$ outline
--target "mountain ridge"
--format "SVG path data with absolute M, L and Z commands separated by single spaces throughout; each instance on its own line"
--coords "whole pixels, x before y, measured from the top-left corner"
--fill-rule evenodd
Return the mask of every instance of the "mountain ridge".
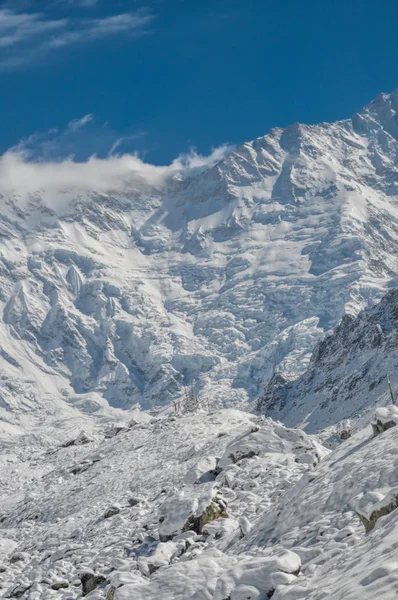
M 378 301 L 398 277 L 398 141 L 394 138 L 398 92 L 381 95 L 351 119 L 330 124 L 300 125 L 272 129 L 267 135 L 242 145 L 214 164 L 177 165 L 159 170 L 147 164 L 140 175 L 135 158 L 121 157 L 102 163 L 98 178 L 94 159 L 84 164 L 35 165 L 9 155 L 6 164 L 35 173 L 19 184 L 0 183 L 3 210 L 0 219 L 2 346 L 0 361 L 4 375 L 2 421 L 17 429 L 25 419 L 33 427 L 56 408 L 85 421 L 87 416 L 107 419 L 138 404 L 145 408 L 168 405 L 182 394 L 184 386 L 194 384 L 203 398 L 211 397 L 215 405 L 243 407 L 259 396 L 275 371 L 297 377 L 306 369 L 314 344 L 336 325 L 345 313 L 354 314 Z M 11 378 L 25 391 L 22 403 L 7 387 Z

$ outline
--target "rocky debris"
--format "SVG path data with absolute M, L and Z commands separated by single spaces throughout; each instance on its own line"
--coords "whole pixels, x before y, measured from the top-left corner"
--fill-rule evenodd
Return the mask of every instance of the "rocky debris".
M 142 498 L 134 496 L 130 496 L 128 499 L 128 502 L 129 506 L 134 507 L 144 502 L 144 501 Z
M 120 513 L 121 507 L 118 505 L 114 505 L 110 507 L 109 507 L 104 514 L 104 518 L 107 519 L 112 517 Z
M 111 441 L 99 440 L 102 464 L 92 465 L 89 474 L 75 479 L 64 464 L 65 452 L 59 448 L 45 459 L 55 461 L 57 466 L 39 481 L 43 495 L 38 497 L 38 486 L 30 485 L 25 503 L 6 510 L 18 519 L 16 526 L 25 540 L 33 529 L 28 560 L 12 566 L 7 562 L 6 582 L 35 581 L 27 599 L 40 600 L 52 596 L 76 600 L 83 594 L 79 574 L 88 572 L 90 581 L 98 572 L 108 579 L 87 593 L 87 597 L 97 600 L 141 600 L 185 598 L 212 598 L 217 579 L 250 551 L 254 535 L 260 528 L 269 507 L 283 505 L 289 486 L 311 468 L 311 464 L 295 463 L 297 457 L 313 451 L 306 437 L 267 420 L 258 425 L 259 420 L 251 415 L 228 409 L 209 415 L 194 414 L 163 423 L 160 419 L 152 427 L 135 431 L 133 435 L 122 435 Z M 228 448 L 243 435 L 262 436 L 264 452 L 225 465 L 216 482 L 200 482 L 202 472 L 215 464 Z M 241 580 L 231 592 L 231 598 L 268 598 L 252 583 Z M 287 585 L 295 576 L 275 570 L 271 575 L 272 589 Z M 39 501 L 43 519 L 36 524 L 33 508 Z M 196 472 L 195 483 L 187 484 L 183 479 L 191 470 Z M 121 509 L 113 518 L 104 519 L 105 509 Z M 186 462 L 186 456 L 197 440 L 201 444 Z M 52 589 L 53 584 L 69 581 L 69 588 Z M 298 534 L 294 532 L 283 542 L 291 546 Z M 87 456 L 86 447 L 72 451 L 79 456 Z M 267 536 L 270 541 L 268 552 L 276 552 L 272 536 Z M 221 427 L 227 436 L 217 438 Z M 91 448 L 87 459 L 89 464 L 93 457 Z M 323 547 L 326 536 L 316 545 Z M 118 497 L 121 504 L 113 505 Z M 275 596 L 283 593 L 276 589 Z
M 93 456 L 92 456 L 83 460 L 80 464 L 73 465 L 70 469 L 70 472 L 75 475 L 80 474 L 88 470 L 93 465 L 101 460 L 102 456 L 101 454 Z
M 200 486 L 188 486 L 178 494 L 170 496 L 163 504 L 160 509 L 159 516 L 159 537 L 161 541 L 169 541 L 175 536 L 185 531 L 192 530 L 199 534 L 207 523 L 219 518 L 228 516 L 226 511 L 227 503 L 222 496 L 218 488 L 212 483 L 207 483 Z
M 11 588 L 7 590 L 4 597 L 7 598 L 20 598 L 32 587 L 32 583 L 21 583 L 11 587 Z
M 398 507 L 398 487 L 390 490 L 386 496 L 378 492 L 369 492 L 358 496 L 352 501 L 352 505 L 359 517 L 365 528 L 366 533 L 370 532 L 375 527 L 376 523 L 380 517 L 388 515 Z
M 116 591 L 123 587 L 136 584 L 145 583 L 147 580 L 142 575 L 140 570 L 130 570 L 128 571 L 118 571 L 114 572 L 111 576 L 111 582 L 107 590 L 106 595 L 106 600 L 116 600 Z
M 312 432 L 333 425 L 341 419 L 341 406 L 345 407 L 344 413 L 347 418 L 352 418 L 370 406 L 374 406 L 383 394 L 389 394 L 387 374 L 391 374 L 393 389 L 396 385 L 395 376 L 398 360 L 397 346 L 398 334 L 398 288 L 393 288 L 376 304 L 362 310 L 357 316 L 346 314 L 332 332 L 319 341 L 315 347 L 306 370 L 299 377 L 276 376 L 269 381 L 258 403 L 258 409 L 275 419 L 281 420 L 288 426 L 296 426 L 305 420 L 307 431 Z
M 15 553 L 14 553 L 10 556 L 9 561 L 11 564 L 19 562 L 26 561 L 29 559 L 29 555 L 27 553 L 23 552 L 17 552 Z
M 115 600 L 115 596 L 116 590 L 117 588 L 112 585 L 111 585 L 107 591 L 106 598 L 106 600 Z
M 345 441 L 350 438 L 352 434 L 352 430 L 351 423 L 349 419 L 344 419 L 346 420 L 343 420 L 340 426 L 340 431 L 339 438 L 344 441 Z
M 65 580 L 61 581 L 60 581 L 52 583 L 51 588 L 56 591 L 69 588 L 69 582 Z
M 128 426 L 124 424 L 120 424 L 118 425 L 114 425 L 109 428 L 105 431 L 105 438 L 109 439 L 115 437 L 121 433 L 123 432 L 127 432 L 129 430 L 129 426 Z
M 84 431 L 81 431 L 78 436 L 74 439 L 69 441 L 62 445 L 62 447 L 67 447 L 85 445 L 91 443 L 95 441 L 94 437 L 88 434 Z
M 248 519 L 245 515 L 242 515 L 239 520 L 239 525 L 241 533 L 242 538 L 243 537 L 249 534 L 253 527 L 253 525 Z
M 374 436 L 376 436 L 382 433 L 392 427 L 396 426 L 398 422 L 398 409 L 395 405 L 391 405 L 386 407 L 380 407 L 376 409 L 374 416 L 371 421 L 372 428 Z
M 319 450 L 314 443 L 303 431 L 296 429 L 288 429 L 269 420 L 265 420 L 261 427 L 250 428 L 248 431 L 228 444 L 223 455 L 218 462 L 218 467 L 222 468 L 232 463 L 238 465 L 245 459 L 251 459 L 258 456 L 274 455 L 290 453 L 295 456 L 295 461 L 315 466 L 320 460 Z
M 100 574 L 96 574 L 92 571 L 85 571 L 80 575 L 80 579 L 82 587 L 82 592 L 83 596 L 87 596 L 90 592 L 94 591 L 97 587 L 103 584 L 107 581 L 106 577 Z
M 239 521 L 232 517 L 226 517 L 217 519 L 206 524 L 202 529 L 202 539 L 199 538 L 197 541 L 203 541 L 205 538 L 205 544 L 210 545 L 215 542 L 219 542 L 223 540 L 222 544 L 219 544 L 220 549 L 224 549 L 229 544 L 238 539 L 240 531 L 239 528 Z

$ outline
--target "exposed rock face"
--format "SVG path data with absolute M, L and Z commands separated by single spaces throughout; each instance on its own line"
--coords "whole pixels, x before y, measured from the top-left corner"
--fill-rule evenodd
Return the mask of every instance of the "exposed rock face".
M 91 592 L 95 590 L 98 586 L 106 582 L 106 578 L 102 575 L 94 573 L 90 571 L 88 571 L 81 574 L 82 592 L 83 596 L 87 596 Z
M 365 528 L 366 533 L 370 532 L 375 527 L 376 523 L 380 517 L 388 515 L 393 511 L 398 508 L 398 488 L 392 488 L 385 497 L 376 492 L 365 494 L 353 501 L 352 504 Z
M 167 541 L 172 539 L 176 535 L 183 532 L 191 530 L 197 533 L 201 533 L 203 527 L 208 523 L 222 517 L 229 517 L 226 511 L 227 507 L 227 503 L 223 498 L 214 483 L 206 483 L 199 486 L 187 486 L 181 493 L 166 500 L 161 508 L 159 518 L 159 536 L 161 541 Z
M 187 531 L 191 530 L 198 534 L 202 532 L 204 526 L 209 523 L 221 518 L 228 518 L 228 513 L 226 512 L 227 504 L 220 494 L 216 494 L 211 502 L 200 515 L 189 518 L 183 527 L 183 531 Z
M 389 400 L 387 375 L 391 376 L 393 388 L 398 387 L 398 311 L 398 289 L 393 289 L 386 294 L 379 304 L 360 313 L 358 317 L 346 316 L 332 333 L 315 347 L 308 367 L 305 373 L 296 379 L 288 379 L 275 376 L 268 385 L 263 395 L 258 402 L 258 407 L 268 415 L 283 420 L 286 425 L 296 425 L 305 419 L 309 431 L 317 430 L 340 421 L 342 413 L 345 417 L 354 416 L 376 400 L 384 393 Z M 387 425 L 384 420 L 383 428 Z

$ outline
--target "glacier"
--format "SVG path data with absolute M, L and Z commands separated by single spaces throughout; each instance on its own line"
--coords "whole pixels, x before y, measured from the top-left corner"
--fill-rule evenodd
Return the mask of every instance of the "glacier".
M 42 421 L 76 419 L 83 425 L 86 418 L 102 420 L 138 405 L 145 409 L 169 406 L 187 385 L 194 385 L 202 399 L 211 398 L 213 405 L 243 408 L 259 396 L 275 372 L 296 377 L 305 371 L 315 344 L 347 314 L 354 315 L 377 302 L 397 280 L 397 165 L 398 133 L 395 115 L 398 93 L 381 95 L 351 119 L 330 124 L 307 125 L 295 124 L 240 146 L 222 158 L 217 153 L 205 164 L 177 162 L 163 169 L 146 165 L 139 171 L 134 157 L 112 158 L 110 162 L 91 159 L 87 163 L 33 164 L 14 154 L 3 155 L 0 165 L 0 188 L 2 209 L 0 217 L 1 363 L 0 410 L 4 432 L 36 431 Z
M 28 600 L 230 600 L 373 600 L 376 595 L 391 600 L 397 596 L 397 407 L 390 405 L 389 377 L 396 395 L 398 374 L 398 91 L 380 95 L 350 120 L 272 129 L 267 135 L 233 149 L 219 149 L 207 158 L 191 155 L 164 167 L 154 167 L 133 156 L 88 159 L 87 163 L 34 161 L 11 150 L 0 159 L 0 597 Z M 191 391 L 200 404 L 190 411 L 184 399 Z

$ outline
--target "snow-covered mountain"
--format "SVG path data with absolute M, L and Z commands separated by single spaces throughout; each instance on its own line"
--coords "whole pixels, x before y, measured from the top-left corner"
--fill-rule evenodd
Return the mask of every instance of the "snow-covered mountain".
M 264 411 L 275 418 L 279 418 L 290 426 L 301 426 L 310 431 L 319 431 L 349 418 L 359 419 L 371 406 L 391 402 L 388 380 L 390 377 L 394 400 L 398 400 L 398 289 L 394 288 L 373 308 L 364 310 L 356 317 L 345 315 L 336 329 L 315 346 L 309 365 L 304 374 L 297 378 L 289 378 L 278 372 L 270 380 L 256 404 L 260 412 Z
M 349 121 L 278 129 L 223 156 L 153 168 L 130 156 L 86 163 L 32 164 L 12 152 L 0 158 L 0 597 L 28 600 L 258 600 L 365 600 L 397 598 L 397 406 L 379 407 L 389 403 L 387 376 L 398 391 L 398 291 L 394 287 L 398 280 L 398 94 L 380 96 Z M 191 384 L 201 403 L 191 412 L 172 408 Z M 258 406 L 267 417 L 245 410 Z
M 293 125 L 247 143 L 210 165 L 166 168 L 137 175 L 127 158 L 110 159 L 92 174 L 94 159 L 87 164 L 33 165 L 10 153 L 1 159 L 0 270 L 0 416 L 8 433 L 35 430 L 44 422 L 57 425 L 99 417 L 106 418 L 116 409 L 126 409 L 138 403 L 144 408 L 169 404 L 181 395 L 183 386 L 194 383 L 201 396 L 216 405 L 243 407 L 258 396 L 275 371 L 296 375 L 304 371 L 315 343 L 347 313 L 353 315 L 380 299 L 388 287 L 395 284 L 398 272 L 398 127 L 396 113 L 398 98 L 397 92 L 379 97 L 351 119 L 331 124 Z M 112 181 L 106 175 L 111 163 L 118 172 Z

